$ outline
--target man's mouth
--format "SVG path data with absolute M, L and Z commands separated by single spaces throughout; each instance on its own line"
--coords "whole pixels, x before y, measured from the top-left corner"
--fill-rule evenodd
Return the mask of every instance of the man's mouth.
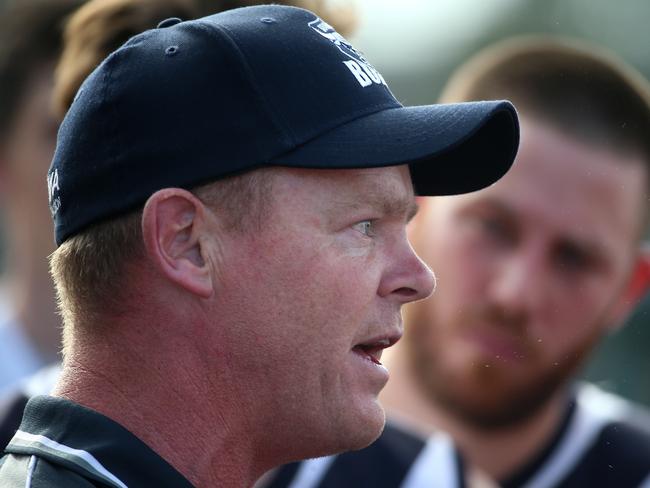
M 374 363 L 378 365 L 382 365 L 381 361 L 380 361 L 383 350 L 395 344 L 399 339 L 399 337 L 395 337 L 391 338 L 385 338 L 358 344 L 353 347 L 353 351 Z
M 520 337 L 508 333 L 498 329 L 489 329 L 480 328 L 470 331 L 466 335 L 467 339 L 485 353 L 499 360 L 508 361 L 522 361 L 532 352 L 525 341 Z

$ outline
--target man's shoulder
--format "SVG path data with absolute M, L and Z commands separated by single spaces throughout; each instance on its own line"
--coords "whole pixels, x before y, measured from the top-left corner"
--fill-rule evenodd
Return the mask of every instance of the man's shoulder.
M 5 449 L 5 453 L 9 456 L 2 466 L 0 486 L 30 486 L 24 483 L 18 485 L 5 483 L 5 476 L 13 481 L 19 475 L 24 480 L 30 473 L 39 475 L 45 481 L 40 485 L 35 483 L 31 486 L 98 486 L 118 488 L 129 486 L 190 487 L 191 483 L 164 459 L 128 430 L 110 418 L 89 408 L 63 398 L 47 396 L 36 396 L 28 401 L 21 425 Z M 75 481 L 67 482 L 68 477 Z M 82 480 L 89 480 L 85 485 Z
M 0 486 L 8 488 L 22 488 L 26 486 L 48 487 L 87 488 L 96 486 L 92 482 L 73 471 L 67 469 L 61 465 L 53 464 L 42 458 L 35 456 L 8 454 L 0 459 Z
M 597 486 L 604 486 L 637 487 L 650 473 L 650 413 L 646 408 L 632 403 L 618 396 L 600 389 L 592 385 L 581 385 L 576 396 L 576 418 L 573 424 L 573 428 L 564 445 L 566 459 L 570 458 L 572 454 L 568 446 L 574 445 L 575 454 L 580 453 L 572 470 L 560 486 Z M 580 439 L 585 439 L 581 450 Z
M 619 458 L 626 459 L 628 464 L 638 459 L 650 468 L 650 410 L 643 406 L 636 404 L 614 394 L 605 391 L 591 385 L 585 385 L 578 395 L 578 405 L 580 409 L 587 410 L 596 418 L 602 421 L 602 427 L 594 445 L 596 447 L 603 445 L 612 447 L 603 449 L 612 460 L 616 450 Z
M 594 385 L 586 383 L 579 386 L 576 395 L 576 403 L 578 411 L 591 418 L 593 422 L 600 423 L 604 430 L 615 428 L 623 433 L 642 442 L 650 442 L 650 411 L 647 407 L 630 401 L 613 393 L 604 390 Z

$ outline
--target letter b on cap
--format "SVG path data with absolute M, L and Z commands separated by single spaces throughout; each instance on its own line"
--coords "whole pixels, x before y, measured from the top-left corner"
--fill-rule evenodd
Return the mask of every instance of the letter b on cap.
M 348 67 L 348 68 L 355 77 L 359 83 L 362 87 L 366 87 L 372 84 L 372 81 L 368 75 L 364 71 L 358 63 L 352 60 L 342 62 Z
M 356 61 L 350 60 L 343 62 L 348 68 L 362 87 L 370 86 L 373 82 L 380 85 L 382 84 L 387 85 L 381 74 L 370 65 L 362 61 Z

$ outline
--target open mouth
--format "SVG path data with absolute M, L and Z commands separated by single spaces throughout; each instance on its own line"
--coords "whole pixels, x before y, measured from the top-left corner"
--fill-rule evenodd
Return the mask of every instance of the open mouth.
M 374 363 L 378 365 L 382 365 L 381 361 L 380 361 L 383 350 L 395 344 L 399 338 L 391 339 L 387 338 L 379 340 L 360 344 L 353 347 L 353 351 Z

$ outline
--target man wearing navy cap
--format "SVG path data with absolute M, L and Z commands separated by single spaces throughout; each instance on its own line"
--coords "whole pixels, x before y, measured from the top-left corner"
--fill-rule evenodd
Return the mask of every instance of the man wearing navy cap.
M 454 194 L 480 189 L 499 179 L 512 164 L 519 139 L 516 112 L 507 101 L 404 108 L 393 97 L 380 74 L 346 40 L 308 11 L 289 7 L 269 6 L 240 9 L 189 22 L 170 20 L 134 38 L 108 57 L 83 85 L 60 130 L 55 156 L 47 178 L 57 246 L 50 262 L 65 319 L 63 375 L 52 396 L 31 399 L 20 428 L 8 446 L 0 468 L 2 486 L 249 486 L 266 470 L 287 461 L 368 446 L 382 431 L 385 416 L 376 396 L 389 378 L 380 354 L 402 336 L 400 305 L 428 296 L 435 284 L 431 273 L 410 248 L 404 228 L 416 209 L 413 195 Z

